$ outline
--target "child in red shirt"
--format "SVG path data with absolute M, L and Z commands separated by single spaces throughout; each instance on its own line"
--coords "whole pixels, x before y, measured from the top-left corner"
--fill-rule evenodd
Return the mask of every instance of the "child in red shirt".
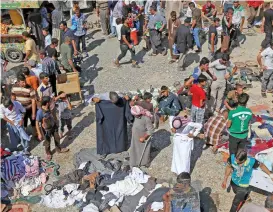
M 205 106 L 206 94 L 203 88 L 206 84 L 207 78 L 205 75 L 201 74 L 198 79 L 198 84 L 193 84 L 191 88 L 190 89 L 190 93 L 192 96 L 192 101 L 191 116 L 192 122 L 199 123 L 203 123 L 205 111 Z

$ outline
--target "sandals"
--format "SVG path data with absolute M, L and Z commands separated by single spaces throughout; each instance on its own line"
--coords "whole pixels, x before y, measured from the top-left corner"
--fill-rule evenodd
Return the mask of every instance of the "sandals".
M 169 64 L 175 63 L 176 61 L 175 60 L 171 60 L 170 59 Z
M 156 56 L 158 55 L 154 53 L 150 53 L 149 56 Z
M 266 92 L 262 92 L 261 95 L 263 98 L 267 98 Z
M 65 153 L 69 151 L 69 149 L 67 148 L 60 148 L 62 149 L 57 149 L 57 152 L 60 153 Z

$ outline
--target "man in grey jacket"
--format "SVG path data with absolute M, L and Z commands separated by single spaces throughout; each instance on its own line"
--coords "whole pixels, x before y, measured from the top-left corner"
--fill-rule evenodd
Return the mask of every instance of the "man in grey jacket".
M 149 55 L 151 56 L 155 56 L 160 52 L 165 56 L 167 53 L 167 49 L 166 47 L 162 47 L 161 34 L 161 33 L 164 29 L 167 23 L 165 17 L 164 17 L 158 13 L 157 14 L 157 9 L 155 6 L 151 6 L 150 9 L 151 16 L 150 14 L 149 17 L 149 21 L 147 27 L 149 30 L 150 35 L 150 39 L 152 47 L 153 52 Z

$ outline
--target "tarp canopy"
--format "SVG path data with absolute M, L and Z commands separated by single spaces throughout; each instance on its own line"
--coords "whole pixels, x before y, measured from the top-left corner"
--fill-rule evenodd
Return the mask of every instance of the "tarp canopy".
M 10 0 L 1 0 L 0 8 L 3 9 L 18 9 L 23 8 L 21 9 L 26 8 L 40 8 L 41 2 L 37 1 L 26 1 L 18 0 L 20 1 Z

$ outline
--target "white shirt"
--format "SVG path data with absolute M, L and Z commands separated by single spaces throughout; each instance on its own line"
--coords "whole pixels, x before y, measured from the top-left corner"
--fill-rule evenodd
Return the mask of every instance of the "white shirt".
M 51 36 L 49 33 L 45 38 L 45 47 L 46 47 L 51 44 Z
M 121 38 L 121 28 L 123 25 L 124 24 L 120 24 L 116 26 L 117 36 L 117 37 L 120 42 Z
M 30 75 L 35 76 L 39 79 L 40 83 L 41 82 L 39 76 L 41 72 L 42 74 L 42 65 L 40 64 L 36 64 L 38 65 L 34 68 L 31 68 L 30 73 Z
M 233 6 L 234 12 L 232 18 L 232 23 L 236 25 L 242 24 L 241 23 L 242 19 L 242 17 L 245 17 L 245 13 L 243 8 L 242 11 L 240 8 L 243 6 L 239 5 L 238 9 L 235 9 Z
M 273 69 L 273 49 L 271 47 L 267 47 L 266 49 L 262 51 L 261 55 L 264 59 L 264 66 L 266 66 L 268 70 L 269 69 Z
M 192 11 L 188 5 L 188 7 L 186 13 L 186 15 L 185 16 L 189 18 L 192 18 Z M 196 8 L 196 4 L 194 0 L 190 1 L 193 2 L 195 5 Z
M 9 110 L 7 107 L 6 109 L 2 103 L 0 106 L 0 117 L 3 118 L 4 118 L 4 116 L 8 119 L 12 121 L 18 120 L 18 116 L 21 116 L 22 118 L 22 113 L 25 113 L 26 112 L 25 108 L 21 105 L 21 103 L 17 101 L 13 101 L 13 105 L 14 105 L 12 110 Z

